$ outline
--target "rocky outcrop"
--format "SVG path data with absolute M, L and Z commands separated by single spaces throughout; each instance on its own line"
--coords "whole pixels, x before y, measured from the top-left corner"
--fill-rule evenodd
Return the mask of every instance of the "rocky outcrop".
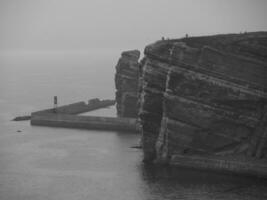
M 233 34 L 197 37 L 189 37 L 172 40 L 162 40 L 147 46 L 144 52 L 144 57 L 138 65 L 139 51 L 124 52 L 117 66 L 116 81 L 117 92 L 116 96 L 118 115 L 123 116 L 134 116 L 138 115 L 141 126 L 142 138 L 142 146 L 144 153 L 144 162 L 151 162 L 168 163 L 181 166 L 223 170 L 243 173 L 262 174 L 267 177 L 267 32 L 253 32 L 255 33 Z
M 140 52 L 138 50 L 134 50 L 132 51 L 127 51 L 122 53 L 117 65 L 116 68 L 115 82 L 116 90 L 117 113 L 119 117 L 133 117 L 137 118 L 138 110 L 138 91 L 139 69 L 139 65 L 138 61 L 140 56 Z
M 139 116 L 141 120 L 142 128 L 144 161 L 173 162 L 179 155 L 192 156 L 214 156 L 220 158 L 234 157 L 234 159 L 256 157 L 265 159 L 267 146 L 266 145 L 266 112 L 263 111 L 267 101 L 267 32 L 258 32 L 256 33 L 234 34 L 198 37 L 159 41 L 146 47 L 145 54 L 142 64 L 142 85 L 140 95 L 140 105 Z

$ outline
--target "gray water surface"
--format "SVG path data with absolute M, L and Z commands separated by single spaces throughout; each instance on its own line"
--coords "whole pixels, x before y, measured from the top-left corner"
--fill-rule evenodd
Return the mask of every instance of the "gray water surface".
M 41 127 L 33 127 L 29 125 L 29 121 L 17 122 L 10 121 L 14 116 L 26 114 L 44 108 L 51 107 L 53 95 L 58 95 L 60 105 L 97 97 L 102 98 L 114 98 L 114 85 L 113 81 L 116 63 L 118 56 L 112 54 L 107 56 L 86 54 L 64 54 L 15 55 L 0 56 L 0 149 L 0 200 L 77 200 L 81 199 L 100 200 L 123 200 L 202 199 L 243 199 L 267 199 L 267 185 L 265 181 L 257 179 L 182 169 L 168 168 L 142 165 L 142 150 L 130 148 L 138 144 L 140 136 L 132 133 L 122 132 L 93 131 L 72 129 Z M 92 112 L 95 115 L 115 115 L 114 107 Z

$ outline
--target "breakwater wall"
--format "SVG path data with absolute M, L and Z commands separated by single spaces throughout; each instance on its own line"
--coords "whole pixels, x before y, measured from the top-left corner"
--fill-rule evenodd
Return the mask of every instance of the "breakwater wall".
M 132 118 L 119 118 L 105 117 L 85 116 L 81 116 L 65 114 L 41 113 L 43 114 L 33 114 L 31 118 L 31 125 L 47 126 L 54 127 L 76 128 L 81 129 L 87 129 L 106 130 L 127 131 L 134 132 L 138 132 L 138 124 L 136 119 Z
M 246 158 L 242 156 L 239 157 L 235 156 L 230 156 L 222 158 L 222 157 L 215 156 L 209 155 L 211 156 L 191 155 L 181 155 L 176 154 L 171 157 L 170 162 L 171 165 L 181 167 L 195 169 L 207 170 L 214 171 L 223 172 L 221 173 L 238 174 L 248 176 L 254 176 L 262 178 L 266 178 L 267 176 L 267 168 L 265 160 L 261 160 L 253 158 Z
M 70 104 L 61 106 L 56 108 L 56 110 L 52 108 L 51 109 L 47 109 L 35 112 L 32 113 L 32 115 L 47 113 L 51 113 L 70 114 L 78 114 L 95 110 L 101 108 L 107 107 L 110 106 L 115 105 L 116 101 L 114 100 L 100 100 L 96 98 L 88 101 L 88 105 L 84 102 L 83 101 Z
M 85 129 L 111 130 L 122 131 L 139 132 L 139 126 L 136 118 L 127 118 L 107 117 L 85 116 L 78 116 L 77 114 L 83 113 L 102 108 L 114 105 L 116 103 L 115 100 L 100 100 L 96 98 L 88 101 L 88 105 L 84 102 L 79 102 L 58 107 L 55 109 L 48 109 L 35 112 L 31 113 L 31 125 L 58 127 Z

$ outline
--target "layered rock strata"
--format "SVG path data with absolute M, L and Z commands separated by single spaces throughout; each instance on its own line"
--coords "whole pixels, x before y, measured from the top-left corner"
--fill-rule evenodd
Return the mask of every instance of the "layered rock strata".
M 159 41 L 145 48 L 145 57 L 142 62 L 142 82 L 140 94 L 140 101 L 139 116 L 141 120 L 142 128 L 144 157 L 144 161 L 172 162 L 176 155 L 195 156 L 213 156 L 220 158 L 232 157 L 236 159 L 256 157 L 260 159 L 266 159 L 266 119 L 267 85 L 267 32 L 258 32 L 256 33 L 234 34 L 187 38 L 172 40 Z
M 118 116 L 139 117 L 142 135 L 142 145 L 144 153 L 144 161 L 166 163 L 188 167 L 195 167 L 228 171 L 267 176 L 267 32 L 253 32 L 255 33 L 233 34 L 198 37 L 190 37 L 173 40 L 162 40 L 147 46 L 144 51 L 145 57 L 138 63 L 140 53 L 136 51 L 123 52 L 116 68 L 117 72 L 115 78 L 117 91 L 116 96 Z
M 119 117 L 133 117 L 137 118 L 138 110 L 138 101 L 139 67 L 139 63 L 138 61 L 140 56 L 140 52 L 138 50 L 134 50 L 132 51 L 126 51 L 122 53 L 117 65 L 116 68 L 115 82 L 116 90 L 117 113 Z

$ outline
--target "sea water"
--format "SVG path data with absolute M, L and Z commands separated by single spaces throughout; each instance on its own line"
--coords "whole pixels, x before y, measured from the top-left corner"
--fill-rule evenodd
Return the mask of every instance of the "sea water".
M 58 96 L 59 105 L 81 101 L 86 101 L 91 98 L 114 99 L 115 93 L 114 80 L 115 66 L 120 55 L 119 51 L 112 50 L 100 51 L 93 51 L 63 52 L 59 51 L 39 52 L 12 52 L 0 54 L 0 200 L 7 200 L 76 200 L 81 199 L 98 200 L 158 200 L 167 199 L 171 200 L 180 199 L 267 199 L 267 186 L 265 181 L 258 179 L 212 173 L 202 171 L 146 165 L 142 164 L 142 151 L 131 147 L 138 145 L 140 138 L 138 134 L 123 132 L 84 130 L 30 126 L 29 121 L 15 122 L 10 120 L 16 116 L 25 115 L 35 111 L 53 106 L 53 96 Z M 92 112 L 93 115 L 112 116 L 116 115 L 115 107 L 111 107 Z

